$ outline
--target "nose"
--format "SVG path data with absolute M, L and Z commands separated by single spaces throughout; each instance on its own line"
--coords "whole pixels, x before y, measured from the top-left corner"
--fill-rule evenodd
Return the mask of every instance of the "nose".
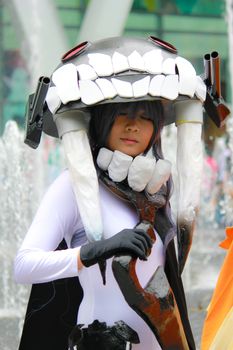
M 136 118 L 132 119 L 128 119 L 126 125 L 126 131 L 131 132 L 138 132 L 139 130 L 139 126 L 137 122 Z

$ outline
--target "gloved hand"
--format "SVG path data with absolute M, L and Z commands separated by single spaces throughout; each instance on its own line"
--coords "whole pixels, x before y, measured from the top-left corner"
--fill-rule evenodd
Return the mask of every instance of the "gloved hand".
M 104 260 L 114 256 L 117 254 L 129 254 L 142 260 L 146 260 L 148 250 L 152 248 L 152 242 L 148 234 L 144 230 L 134 228 L 136 229 L 125 229 L 121 231 L 112 237 L 104 240 L 93 242 L 87 244 L 82 246 L 80 250 L 80 258 L 84 266 L 88 267 L 97 263 L 101 260 Z

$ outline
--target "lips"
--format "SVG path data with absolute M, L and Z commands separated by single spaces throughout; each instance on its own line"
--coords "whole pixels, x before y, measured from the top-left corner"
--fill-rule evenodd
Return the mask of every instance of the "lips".
M 128 144 L 134 144 L 138 143 L 138 141 L 134 139 L 128 138 L 121 138 L 121 141 L 123 141 L 123 143 Z

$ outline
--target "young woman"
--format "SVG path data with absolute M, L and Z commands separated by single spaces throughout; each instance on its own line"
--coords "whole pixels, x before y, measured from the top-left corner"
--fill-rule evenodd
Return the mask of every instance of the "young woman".
M 163 206 L 157 211 L 156 236 L 156 242 L 152 245 L 152 241 L 144 230 L 135 229 L 138 219 L 137 212 L 131 203 L 121 199 L 114 194 L 100 181 L 100 199 L 104 230 L 104 240 L 89 243 L 86 236 L 72 187 L 69 173 L 66 169 L 50 187 L 43 200 L 24 240 L 15 261 L 15 280 L 20 283 L 43 283 L 65 278 L 78 276 L 83 290 L 83 299 L 79 308 L 77 323 L 82 331 L 77 349 L 93 349 L 101 345 L 101 349 L 138 349 L 145 350 L 160 349 L 158 342 L 148 326 L 127 304 L 114 278 L 111 268 L 111 258 L 118 254 L 128 254 L 139 259 L 137 263 L 137 272 L 141 285 L 146 284 L 158 266 L 164 266 L 170 283 L 177 300 L 191 350 L 195 347 L 193 343 L 188 321 L 181 280 L 178 276 L 177 264 L 173 242 L 167 243 L 168 247 L 165 253 L 164 244 L 166 240 L 166 233 L 170 232 L 173 225 L 169 213 L 170 180 L 165 182 L 162 186 Z M 100 157 L 101 150 L 106 149 L 114 155 L 116 153 L 129 158 L 132 162 L 138 156 L 158 160 L 162 158 L 161 141 L 161 131 L 163 124 L 163 110 L 161 101 L 139 101 L 141 102 L 109 104 L 92 107 L 89 134 L 90 141 L 97 172 L 103 172 L 113 179 L 119 168 L 113 166 L 103 170 Z M 107 260 L 107 268 L 106 285 L 103 285 L 98 263 L 102 259 Z M 100 334 L 105 322 L 111 335 L 111 344 L 105 330 L 103 339 L 96 338 L 96 332 Z M 126 339 L 122 339 L 116 331 L 117 326 L 126 328 Z M 68 249 L 56 251 L 57 246 L 64 239 Z M 123 181 L 129 188 L 129 181 L 127 177 Z M 146 176 L 147 169 L 139 169 Z

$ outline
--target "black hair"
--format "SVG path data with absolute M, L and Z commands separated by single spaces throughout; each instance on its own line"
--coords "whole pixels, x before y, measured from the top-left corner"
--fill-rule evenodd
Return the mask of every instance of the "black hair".
M 161 131 L 163 126 L 164 116 L 162 102 L 158 100 L 153 101 L 141 101 L 125 103 L 116 103 L 99 105 L 92 107 L 90 111 L 91 115 L 90 125 L 89 130 L 90 142 L 92 147 L 94 159 L 98 152 L 101 147 L 106 147 L 107 140 L 115 119 L 122 111 L 127 111 L 129 118 L 134 118 L 138 109 L 143 109 L 147 117 L 152 120 L 153 124 L 153 133 L 149 144 L 147 148 L 144 153 L 146 153 L 152 147 L 154 155 L 156 159 L 163 158 L 161 146 Z

